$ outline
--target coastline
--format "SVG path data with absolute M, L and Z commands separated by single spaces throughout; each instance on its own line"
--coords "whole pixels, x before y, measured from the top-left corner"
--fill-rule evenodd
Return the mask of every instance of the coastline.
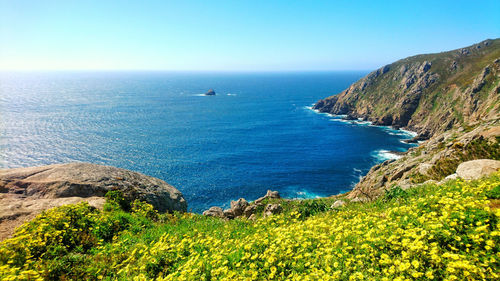
M 415 143 L 409 141 L 413 139 L 418 136 L 418 133 L 404 128 L 395 128 L 392 126 L 374 125 L 372 121 L 364 120 L 361 118 L 352 119 L 348 119 L 348 115 L 337 115 L 326 112 L 322 112 L 319 110 L 314 108 L 314 104 L 309 106 L 305 106 L 304 108 L 312 111 L 317 114 L 325 115 L 331 118 L 330 121 L 346 123 L 347 124 L 352 124 L 362 126 L 366 126 L 379 128 L 386 132 L 388 135 L 408 136 L 408 138 L 401 139 L 400 142 L 410 145 L 415 145 Z M 373 157 L 378 159 L 382 162 L 389 160 L 398 159 L 402 157 L 401 155 L 407 152 L 410 147 L 404 151 L 394 151 L 382 149 L 372 151 L 370 154 Z

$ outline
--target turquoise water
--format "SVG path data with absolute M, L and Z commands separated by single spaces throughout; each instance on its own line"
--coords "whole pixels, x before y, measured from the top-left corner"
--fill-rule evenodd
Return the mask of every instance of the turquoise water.
M 1 115 L 1 165 L 6 168 L 81 161 L 110 165 L 137 171 L 160 178 L 175 186 L 184 194 L 190 209 L 199 212 L 213 205 L 228 206 L 229 201 L 242 197 L 252 201 L 266 193 L 267 189 L 278 190 L 284 197 L 295 198 L 326 196 L 349 190 L 372 165 L 394 156 L 387 151 L 404 151 L 410 146 L 400 141 L 411 136 L 404 132 L 357 122 L 345 122 L 336 117 L 314 112 L 309 107 L 317 100 L 341 91 L 367 73 L 361 72 L 255 73 L 193 73 L 147 72 L 41 72 L 37 73 L 2 73 L 0 109 Z M 216 89 L 217 96 L 201 96 L 210 88 Z

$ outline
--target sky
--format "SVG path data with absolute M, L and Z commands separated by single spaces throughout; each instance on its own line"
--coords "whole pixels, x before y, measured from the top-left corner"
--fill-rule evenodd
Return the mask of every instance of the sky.
M 287 0 L 220 1 L 216 0 L 202 1 L 181 0 L 177 1 L 92 1 L 0 0 L 0 70 L 168 70 L 191 71 L 299 71 L 332 70 L 370 70 L 411 55 L 444 51 L 467 46 L 481 41 L 500 37 L 500 1 L 461 1 L 404 1 L 299 1 Z

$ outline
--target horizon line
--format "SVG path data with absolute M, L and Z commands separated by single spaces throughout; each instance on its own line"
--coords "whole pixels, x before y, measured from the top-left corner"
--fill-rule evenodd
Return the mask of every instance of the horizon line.
M 376 69 L 230 69 L 226 70 L 216 69 L 212 70 L 208 69 L 191 70 L 181 69 L 0 69 L 0 72 L 100 72 L 104 72 L 113 71 L 117 72 L 121 71 L 126 72 L 324 72 L 365 71 L 372 71 Z

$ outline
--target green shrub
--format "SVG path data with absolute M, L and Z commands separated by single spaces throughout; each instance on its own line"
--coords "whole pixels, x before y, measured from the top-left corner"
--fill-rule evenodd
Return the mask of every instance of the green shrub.
M 329 207 L 324 201 L 320 200 L 305 200 L 299 204 L 298 211 L 301 216 L 301 218 L 306 218 L 325 211 L 329 210 Z
M 500 199 L 500 185 L 496 185 L 494 188 L 487 192 L 486 193 L 487 198 L 492 199 Z
M 158 211 L 154 209 L 154 207 L 150 204 L 137 200 L 135 200 L 132 204 L 131 210 L 133 214 L 136 214 L 156 221 L 159 217 Z
M 113 207 L 117 206 L 123 210 L 126 211 L 130 211 L 131 209 L 130 201 L 125 199 L 122 192 L 118 190 L 113 190 L 115 191 L 109 191 L 105 194 L 106 202 L 107 203 L 108 203 L 107 209 L 108 207 L 110 211 Z
M 385 191 L 387 192 L 384 193 L 384 200 L 387 201 L 399 198 L 403 198 L 403 199 L 408 197 L 409 193 L 405 190 L 398 186 L 395 186 Z

